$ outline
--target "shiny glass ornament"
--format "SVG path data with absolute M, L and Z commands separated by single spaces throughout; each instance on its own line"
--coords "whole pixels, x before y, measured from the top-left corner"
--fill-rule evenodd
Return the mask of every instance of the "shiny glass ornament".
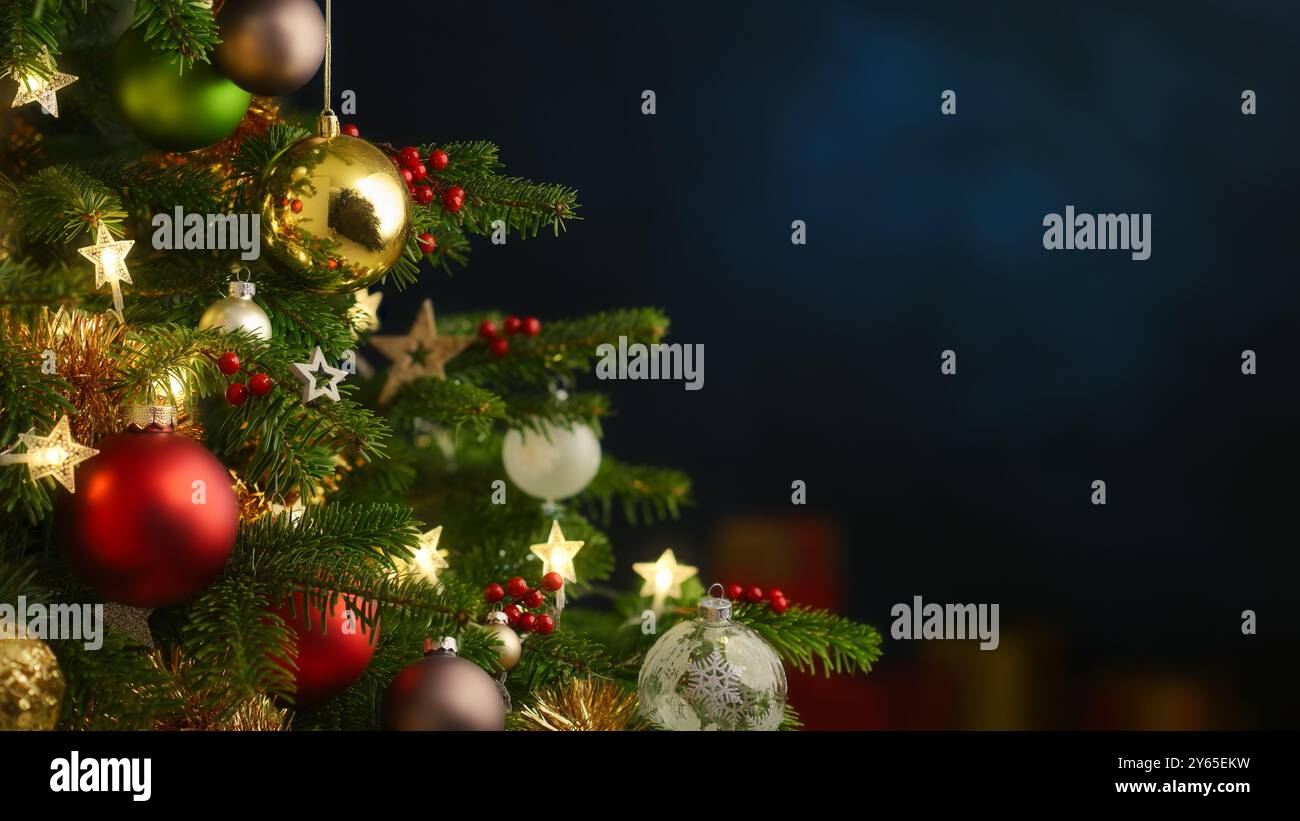
M 217 301 L 206 310 L 199 321 L 199 329 L 204 330 L 219 327 L 229 330 L 245 330 L 260 339 L 269 340 L 272 336 L 272 325 L 270 317 L 253 299 L 256 289 L 254 283 L 243 281 L 232 281 L 229 285 L 229 296 Z
M 755 631 L 731 619 L 731 601 L 721 597 L 721 585 L 712 586 L 709 597 L 700 601 L 699 618 L 674 625 L 655 642 L 645 659 L 639 675 L 638 694 L 643 715 L 657 726 L 673 730 L 776 730 L 782 722 L 787 692 L 786 676 L 778 655 Z M 714 588 L 720 592 L 718 598 L 712 595 Z
M 501 645 L 496 651 L 501 666 L 504 671 L 510 671 L 517 665 L 521 657 L 522 649 L 522 642 L 520 637 L 510 625 L 504 611 L 494 611 L 486 617 L 484 629 L 494 634 Z
M 383 704 L 383 727 L 390 730 L 423 731 L 471 730 L 488 731 L 504 729 L 506 706 L 498 682 L 479 666 L 456 655 L 457 643 L 453 638 L 445 637 L 423 658 L 406 667 L 391 683 L 385 694 Z
M 0 624 L 0 731 L 17 730 L 50 730 L 56 726 L 66 683 L 55 655 L 46 642 L 33 638 L 26 638 L 21 625 Z
M 274 159 L 263 174 L 259 190 L 264 247 L 300 276 L 308 289 L 321 293 L 336 294 L 356 291 L 376 282 L 401 257 L 407 241 L 412 214 L 411 197 L 402 178 L 388 156 L 365 140 L 342 135 L 308 137 L 293 144 Z
M 553 501 L 568 498 L 582 491 L 597 474 L 601 459 L 601 446 L 594 432 L 586 424 L 576 423 L 568 428 L 543 420 L 539 429 L 517 429 L 509 431 L 504 438 L 502 453 L 503 466 L 510 480 L 523 491 L 536 498 Z
M 115 47 L 108 73 L 109 92 L 122 120 L 136 136 L 155 147 L 167 151 L 186 152 L 213 145 L 232 133 L 241 121 L 251 101 L 250 94 L 237 86 L 208 63 L 200 61 L 181 71 L 178 55 L 157 52 L 138 29 L 129 29 Z
M 224 74 L 245 90 L 263 96 L 280 96 L 297 90 L 311 80 L 321 66 L 325 52 L 325 18 L 315 0 L 224 0 L 216 16 L 221 41 L 213 51 L 213 59 Z

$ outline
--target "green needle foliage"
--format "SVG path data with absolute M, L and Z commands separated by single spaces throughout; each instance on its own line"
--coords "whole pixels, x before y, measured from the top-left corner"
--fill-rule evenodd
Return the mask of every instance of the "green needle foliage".
M 456 636 L 462 656 L 497 674 L 497 640 L 480 626 L 487 611 L 483 586 L 519 575 L 536 586 L 541 568 L 528 547 L 546 540 L 552 519 L 560 519 L 566 538 L 584 541 L 559 629 L 550 635 L 530 634 L 506 685 L 516 707 L 528 704 L 535 690 L 577 676 L 607 678 L 633 687 L 642 658 L 654 639 L 639 630 L 649 599 L 601 587 L 634 557 L 618 555 L 602 529 L 616 517 L 640 524 L 677 517 L 693 500 L 689 477 L 669 468 L 625 464 L 607 452 L 594 482 L 559 510 L 509 484 L 501 463 L 502 438 L 510 430 L 586 424 L 599 434 L 613 410 L 606 394 L 586 389 L 603 344 L 660 342 L 669 334 L 669 318 L 654 307 L 619 309 L 582 317 L 548 317 L 540 335 L 511 337 L 509 356 L 495 357 L 481 339 L 446 364 L 447 378 L 412 379 L 385 405 L 378 402 L 388 362 L 370 350 L 355 296 L 313 293 L 293 270 L 269 255 L 247 263 L 235 251 L 154 250 L 152 218 L 157 213 L 260 213 L 259 186 L 269 164 L 309 132 L 280 122 L 218 157 L 198 154 L 160 158 L 130 139 L 103 100 L 102 77 L 84 69 L 57 122 L 28 105 L 13 113 L 42 138 L 0 158 L 0 452 L 21 453 L 20 433 L 47 432 L 62 415 L 86 412 L 84 380 L 112 409 L 161 400 L 179 405 L 185 434 L 198 437 L 231 473 L 243 509 L 237 543 L 220 577 L 192 601 L 150 615 L 154 650 L 110 628 L 102 650 L 86 651 L 78 641 L 51 640 L 69 683 L 61 726 L 79 729 L 222 726 L 247 713 L 249 705 L 293 704 L 297 629 L 312 629 L 306 610 L 349 607 L 374 641 L 374 659 L 357 683 L 320 707 L 292 711 L 295 729 L 376 729 L 385 688 L 434 636 Z M 415 207 L 406 252 L 381 283 L 390 301 L 407 285 L 467 263 L 473 242 L 503 231 L 518 237 L 557 235 L 579 216 L 577 193 L 567 186 L 507 176 L 496 145 L 484 140 L 445 143 L 428 140 L 419 152 L 446 151 L 449 163 L 428 173 L 433 203 Z M 54 510 L 65 490 L 17 465 L 0 467 L 0 599 L 95 601 L 59 555 Z M 125 259 L 133 280 L 124 286 L 126 327 L 100 358 L 106 373 L 46 373 L 29 333 L 47 309 L 100 313 L 110 305 L 108 288 L 95 288 L 92 267 L 75 249 L 91 244 L 98 225 L 135 244 Z M 18 77 L 50 75 L 46 57 L 86 67 L 104 65 L 112 5 L 60 0 L 0 0 L 0 69 Z M 868 672 L 881 652 L 877 631 L 821 611 L 740 606 L 736 616 L 761 633 L 793 668 L 831 673 Z M 134 21 L 155 49 L 177 53 L 185 66 L 208 60 L 218 34 L 210 9 L 192 0 L 135 0 Z M 197 330 L 199 318 L 244 266 L 274 327 L 269 341 L 238 331 Z M 340 387 L 340 401 L 305 401 L 294 370 L 318 346 L 330 363 L 357 362 Z M 435 581 L 410 570 L 431 528 L 440 525 L 448 564 Z M 660 631 L 691 615 L 704 587 L 692 579 L 660 620 Z M 234 407 L 224 399 L 229 383 L 269 375 L 272 392 Z M 473 335 L 478 324 L 501 313 L 439 313 L 439 334 Z M 242 370 L 232 378 L 215 365 L 227 351 L 238 355 Z M 452 212 L 442 198 L 453 186 L 465 190 L 464 207 Z M 417 238 L 426 231 L 437 239 L 432 253 L 421 252 Z M 798 727 L 797 713 L 788 710 L 784 727 Z M 287 617 L 277 607 L 306 603 Z

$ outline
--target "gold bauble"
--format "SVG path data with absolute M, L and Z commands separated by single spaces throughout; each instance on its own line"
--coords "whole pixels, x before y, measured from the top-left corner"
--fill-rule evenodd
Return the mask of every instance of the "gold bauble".
M 484 628 L 494 634 L 501 643 L 501 647 L 497 648 L 498 659 L 502 669 L 506 671 L 512 670 L 519 662 L 522 652 L 522 643 L 521 639 L 514 629 L 510 626 L 504 614 L 500 611 L 494 611 L 488 618 Z
M 0 638 L 0 730 L 49 730 L 54 728 L 58 719 L 61 701 L 66 688 L 66 683 L 55 656 L 47 644 L 39 639 L 25 638 Z
M 411 195 L 393 163 L 382 151 L 362 139 L 340 135 L 331 137 L 316 136 L 300 140 L 278 155 L 264 172 L 259 191 L 264 245 L 273 255 L 301 276 L 307 288 L 320 293 L 335 294 L 357 291 L 377 281 L 396 262 L 406 247 L 412 215 Z

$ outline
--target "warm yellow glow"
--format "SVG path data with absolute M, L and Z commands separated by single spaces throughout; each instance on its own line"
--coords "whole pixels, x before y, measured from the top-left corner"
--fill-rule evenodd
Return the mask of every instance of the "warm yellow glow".
M 35 463 L 39 465 L 54 466 L 62 464 L 68 458 L 68 453 L 65 448 L 57 446 L 53 446 L 35 451 Z
M 633 570 L 645 580 L 639 595 L 653 597 L 652 608 L 658 611 L 668 597 L 680 597 L 682 593 L 682 583 L 696 575 L 697 567 L 677 563 L 673 550 L 669 549 L 663 552 L 656 562 L 633 563 Z
M 378 231 L 381 237 L 392 236 L 401 230 L 406 219 L 405 198 L 391 196 L 393 181 L 389 173 L 380 174 L 376 173 L 356 180 L 354 186 L 363 198 L 373 204 L 375 216 L 379 224 Z

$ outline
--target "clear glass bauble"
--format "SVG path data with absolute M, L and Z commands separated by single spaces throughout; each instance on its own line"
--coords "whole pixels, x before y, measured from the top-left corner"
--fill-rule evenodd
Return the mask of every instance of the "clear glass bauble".
M 646 657 L 639 675 L 638 692 L 642 713 L 657 726 L 672 730 L 776 730 L 783 718 L 788 686 L 779 656 L 755 631 L 729 618 L 729 603 L 724 599 L 705 599 L 701 606 L 702 618 L 677 624 L 657 640 Z

